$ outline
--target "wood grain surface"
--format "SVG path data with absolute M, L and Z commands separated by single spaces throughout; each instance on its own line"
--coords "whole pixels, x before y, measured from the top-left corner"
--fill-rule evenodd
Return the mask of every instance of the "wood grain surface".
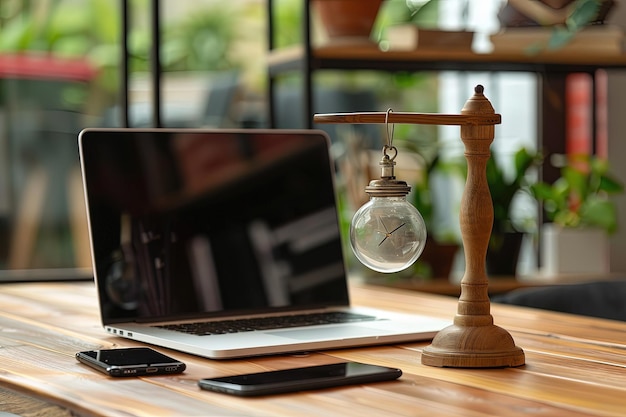
M 394 123 L 442 125 L 493 125 L 501 123 L 501 115 L 497 114 L 470 114 L 466 115 L 458 114 L 413 113 L 399 112 L 365 112 L 361 113 L 340 113 L 314 114 L 314 123 L 376 124 Z
M 626 411 L 626 323 L 495 304 L 491 308 L 496 324 L 506 328 L 526 354 L 526 365 L 517 368 L 475 369 L 454 369 L 421 365 L 421 351 L 430 342 L 320 352 L 303 355 L 287 355 L 220 361 L 215 361 L 160 348 L 156 349 L 188 363 L 187 371 L 182 375 L 123 379 L 110 378 L 76 362 L 74 355 L 78 350 L 132 346 L 137 343 L 109 335 L 101 329 L 93 282 L 4 284 L 0 289 L 0 388 L 37 400 L 40 407 L 49 407 L 61 416 L 269 416 L 509 416 L 522 415 L 547 416 L 624 416 Z M 402 368 L 404 374 L 397 381 L 248 399 L 201 391 L 196 385 L 199 378 L 338 362 L 352 360 Z M 449 318 L 456 313 L 457 298 L 373 286 L 354 282 L 350 287 L 354 304 Z M 0 411 L 26 415 L 49 415 L 25 413 L 24 403 L 13 403 L 0 396 Z

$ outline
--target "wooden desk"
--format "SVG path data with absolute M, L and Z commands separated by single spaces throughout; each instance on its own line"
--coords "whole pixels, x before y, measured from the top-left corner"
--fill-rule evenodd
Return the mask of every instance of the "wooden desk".
M 95 290 L 92 283 L 28 283 L 1 285 L 0 293 L 0 388 L 51 404 L 48 415 L 121 416 L 243 416 L 439 416 L 504 416 L 525 415 L 548 416 L 624 416 L 626 409 L 626 323 L 493 304 L 492 310 L 496 323 L 508 329 L 526 354 L 526 365 L 518 368 L 477 370 L 433 368 L 421 365 L 420 356 L 424 343 L 342 350 L 318 353 L 223 361 L 214 361 L 161 349 L 188 364 L 188 370 L 183 375 L 142 378 L 118 379 L 109 378 L 77 363 L 73 355 L 78 350 L 132 346 L 136 343 L 108 335 L 101 329 L 97 313 Z M 404 375 L 397 381 L 260 398 L 246 399 L 202 391 L 195 385 L 198 378 L 336 362 L 343 360 L 354 360 L 402 368 Z M 457 309 L 455 298 L 394 289 L 353 284 L 352 295 L 356 304 L 451 318 Z M 1 411 L 17 413 L 24 409 L 7 400 L 0 393 Z

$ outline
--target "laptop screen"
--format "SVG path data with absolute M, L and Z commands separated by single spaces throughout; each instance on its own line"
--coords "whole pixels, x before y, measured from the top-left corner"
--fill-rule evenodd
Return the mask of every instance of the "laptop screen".
M 318 131 L 223 130 L 219 131 L 184 130 L 86 129 L 80 136 L 81 162 L 87 200 L 95 273 L 104 323 L 251 313 L 265 311 L 348 304 L 348 297 L 327 137 Z

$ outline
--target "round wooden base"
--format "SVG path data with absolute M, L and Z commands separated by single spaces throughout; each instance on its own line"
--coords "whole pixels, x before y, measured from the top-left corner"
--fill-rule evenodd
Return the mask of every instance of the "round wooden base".
M 481 368 L 512 367 L 524 365 L 525 357 L 523 350 L 515 345 L 513 339 L 507 331 L 497 326 L 493 325 L 470 327 L 459 326 L 455 324 L 440 331 L 434 338 L 432 344 L 423 349 L 421 363 L 428 366 L 462 368 Z

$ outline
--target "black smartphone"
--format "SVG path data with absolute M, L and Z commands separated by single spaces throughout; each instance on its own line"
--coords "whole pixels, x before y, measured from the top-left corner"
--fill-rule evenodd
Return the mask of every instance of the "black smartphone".
M 175 359 L 147 347 L 140 347 L 138 348 L 126 348 L 85 351 L 76 353 L 76 359 L 80 362 L 85 364 L 97 370 L 114 377 L 122 377 L 181 373 L 186 369 L 186 365 Z
M 394 380 L 402 376 L 402 371 L 399 369 L 354 362 L 341 363 L 248 374 L 224 377 L 202 379 L 197 383 L 202 389 L 241 396 L 248 396 L 265 395 L 356 384 Z

